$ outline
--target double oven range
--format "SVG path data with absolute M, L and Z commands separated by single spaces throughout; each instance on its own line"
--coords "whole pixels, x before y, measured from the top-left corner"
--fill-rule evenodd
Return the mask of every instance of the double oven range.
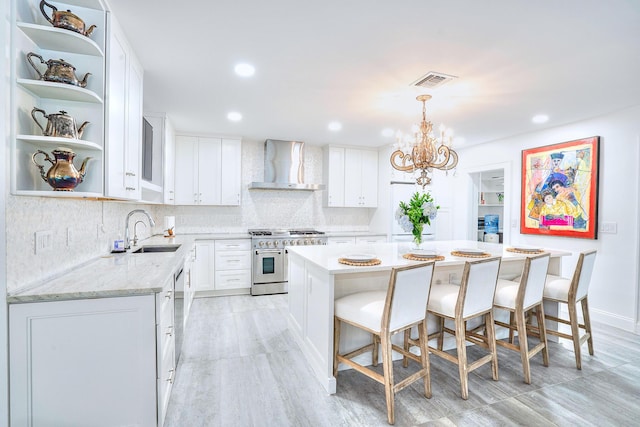
M 323 232 L 310 229 L 284 230 L 253 229 L 248 231 L 252 238 L 253 261 L 251 295 L 260 295 L 284 293 L 288 292 L 288 247 L 299 245 L 326 245 L 327 239 Z

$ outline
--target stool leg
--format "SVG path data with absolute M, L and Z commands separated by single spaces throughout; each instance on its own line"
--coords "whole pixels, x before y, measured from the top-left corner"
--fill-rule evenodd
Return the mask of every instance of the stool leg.
M 544 346 L 542 350 L 543 365 L 547 367 L 549 366 L 549 354 L 547 338 L 545 320 L 543 307 L 543 303 L 542 301 L 535 311 L 536 318 L 538 325 L 539 336 L 540 342 L 544 343 Z
M 498 373 L 498 356 L 496 340 L 493 310 L 490 310 L 485 316 L 485 326 L 486 334 L 488 341 L 488 345 L 492 355 L 492 377 L 496 382 L 499 378 Z
M 574 349 L 576 364 L 577 369 L 581 370 L 581 360 L 580 337 L 579 322 L 578 320 L 576 302 L 571 300 L 568 304 L 568 309 L 572 338 Z
M 457 352 L 457 356 L 461 386 L 461 395 L 462 399 L 467 400 L 468 398 L 468 372 L 465 337 L 465 321 L 456 319 L 455 325 Z
M 379 366 L 378 365 L 379 349 L 379 338 L 374 334 L 372 334 L 373 345 L 372 354 L 372 365 L 375 367 Z
M 524 377 L 524 382 L 527 384 L 531 384 L 531 376 L 529 359 L 528 354 L 528 344 L 526 326 L 526 322 L 524 312 L 521 308 L 517 308 L 515 313 L 517 329 L 518 333 L 518 346 L 520 350 L 521 362 L 522 362 Z
M 512 311 L 511 310 L 509 314 L 510 318 L 509 323 L 511 327 L 509 329 L 509 338 L 508 336 L 509 343 L 513 344 L 514 342 L 514 331 L 513 326 L 515 322 L 514 316 L 514 312 Z
M 338 364 L 339 366 L 338 357 L 339 352 L 340 332 L 340 320 L 334 316 L 334 347 L 333 374 L 336 379 L 338 375 Z
M 432 395 L 431 387 L 430 366 L 430 359 L 428 347 L 428 340 L 426 322 L 425 320 L 418 325 L 418 332 L 420 344 L 420 349 L 422 366 L 425 371 L 424 384 L 425 396 L 430 399 Z
M 403 346 L 404 350 L 408 352 L 410 349 L 409 341 L 411 333 L 411 328 L 404 330 L 404 342 Z M 403 359 L 402 366 L 405 368 L 409 367 L 408 366 L 408 357 L 407 357 L 403 355 Z
M 388 424 L 394 424 L 394 387 L 392 353 L 392 345 L 390 336 L 384 334 L 381 339 L 384 379 L 385 392 L 388 416 Z
M 444 319 L 443 317 L 439 317 L 439 322 L 440 332 L 437 339 L 437 345 L 439 350 L 443 350 L 444 330 Z
M 584 320 L 585 330 L 589 335 L 587 341 L 589 354 L 594 356 L 593 341 L 593 337 L 591 328 L 589 311 L 588 304 L 588 297 L 583 298 L 581 302 L 583 315 Z

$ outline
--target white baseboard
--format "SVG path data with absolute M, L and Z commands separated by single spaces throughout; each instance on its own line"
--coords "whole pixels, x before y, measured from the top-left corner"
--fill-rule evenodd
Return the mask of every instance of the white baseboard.
M 590 308 L 589 310 L 592 322 L 596 322 L 601 323 L 621 329 L 629 332 L 638 333 L 640 330 L 638 327 L 639 324 L 634 324 L 634 319 L 629 317 L 620 316 L 620 315 L 596 309 Z

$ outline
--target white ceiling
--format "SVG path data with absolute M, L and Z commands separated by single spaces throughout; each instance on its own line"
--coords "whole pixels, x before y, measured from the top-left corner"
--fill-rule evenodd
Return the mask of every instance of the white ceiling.
M 311 1 L 289 0 L 186 0 L 179 2 L 163 0 L 108 0 L 145 69 L 145 111 L 166 112 L 180 131 L 236 135 L 255 141 L 268 138 L 301 140 L 311 144 L 335 143 L 378 147 L 394 141 L 380 133 L 386 127 L 407 131 L 420 119 L 421 107 L 414 97 L 421 93 L 432 93 L 433 99 L 427 103 L 427 117 L 437 124 L 443 122 L 454 129 L 460 147 L 574 122 L 640 104 L 640 0 L 437 1 L 419 0 L 333 0 Z M 458 76 L 457 80 L 431 92 L 409 86 L 430 70 Z M 257 68 L 253 78 L 240 78 L 233 73 L 235 64 L 248 61 Z M 545 125 L 532 124 L 531 117 L 542 112 L 551 117 Z M 230 110 L 242 113 L 243 120 L 234 124 L 225 117 Z M 335 119 L 344 125 L 340 132 L 330 132 L 326 125 Z

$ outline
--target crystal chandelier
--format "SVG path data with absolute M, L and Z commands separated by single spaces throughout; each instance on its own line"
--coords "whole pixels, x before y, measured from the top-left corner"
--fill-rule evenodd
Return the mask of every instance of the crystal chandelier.
M 393 168 L 405 172 L 413 172 L 420 169 L 420 175 L 416 179 L 416 183 L 424 187 L 432 182 L 429 174 L 435 169 L 447 171 L 455 168 L 458 162 L 458 154 L 451 148 L 452 136 L 450 130 L 445 129 L 442 124 L 439 128 L 440 134 L 438 138 L 434 136 L 432 123 L 426 120 L 426 101 L 431 100 L 431 95 L 418 95 L 417 100 L 422 102 L 422 120 L 419 127 L 414 130 L 413 141 L 403 140 L 402 134 L 398 133 L 396 149 L 391 155 L 390 161 Z

